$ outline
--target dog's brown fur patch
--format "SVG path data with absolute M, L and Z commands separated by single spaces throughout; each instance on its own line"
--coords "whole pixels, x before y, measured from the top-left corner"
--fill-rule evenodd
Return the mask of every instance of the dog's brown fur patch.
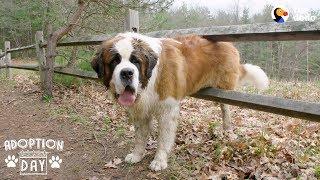
M 132 54 L 133 55 L 137 57 L 137 58 L 140 62 L 141 68 L 140 72 L 141 78 L 142 88 L 143 88 L 147 85 L 148 81 L 151 76 L 152 70 L 156 64 L 158 59 L 158 57 L 156 54 L 146 43 L 139 39 L 133 39 L 132 43 L 134 50 Z
M 91 65 L 96 72 L 97 72 L 99 78 L 101 78 L 106 87 L 109 87 L 109 85 L 112 75 L 111 69 L 110 69 L 109 65 L 111 61 L 114 54 L 113 52 L 112 54 L 112 50 L 114 43 L 122 39 L 122 37 L 116 37 L 112 39 L 104 42 L 103 43 L 99 48 L 99 49 L 96 54 L 91 63 Z
M 202 88 L 207 87 L 215 87 L 228 90 L 234 90 L 239 79 L 245 72 L 240 63 L 240 59 L 238 51 L 231 43 L 223 42 L 212 42 L 195 35 L 188 35 L 175 38 L 175 40 L 166 39 L 162 41 L 162 51 L 160 57 L 159 74 L 156 81 L 156 88 L 161 100 L 171 97 L 176 99 L 180 99 L 188 95 L 193 94 Z

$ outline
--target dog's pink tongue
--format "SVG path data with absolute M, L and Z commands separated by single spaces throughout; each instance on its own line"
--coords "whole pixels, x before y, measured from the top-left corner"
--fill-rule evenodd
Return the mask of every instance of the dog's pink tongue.
M 132 106 L 134 103 L 136 97 L 135 97 L 134 93 L 128 91 L 124 91 L 123 94 L 120 95 L 118 99 L 118 101 L 121 105 L 126 106 Z

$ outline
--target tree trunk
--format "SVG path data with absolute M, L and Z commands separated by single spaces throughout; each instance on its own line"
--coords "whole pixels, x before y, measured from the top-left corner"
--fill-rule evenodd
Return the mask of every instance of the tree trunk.
M 45 92 L 44 92 L 46 96 L 52 97 L 53 80 L 54 66 L 54 61 L 56 54 L 56 50 L 57 40 L 53 33 L 52 25 L 50 23 L 47 28 L 48 30 L 48 35 L 47 46 L 46 57 L 45 74 L 44 78 L 45 86 Z
M 77 58 L 78 47 L 76 46 L 75 45 L 72 49 L 70 58 L 67 65 L 65 66 L 69 68 L 75 67 L 76 62 Z
M 46 64 L 45 69 L 46 67 L 45 84 L 45 95 L 51 97 L 52 97 L 53 79 L 52 81 L 54 70 L 54 62 L 56 55 L 56 50 L 57 44 L 60 39 L 71 31 L 78 22 L 81 17 L 81 15 L 84 10 L 86 6 L 86 3 L 82 0 L 78 0 L 78 7 L 76 11 L 71 18 L 67 25 L 55 31 L 53 31 L 52 25 L 48 23 L 48 36 L 47 43 L 46 60 Z
M 278 72 L 277 70 L 278 74 L 277 76 L 280 80 L 281 78 L 281 74 L 280 73 L 282 70 L 282 66 L 283 54 L 284 44 L 285 43 L 281 42 L 281 46 L 279 46 L 280 51 L 279 49 L 279 56 L 281 56 L 277 59 L 279 59 L 278 64 Z
M 310 73 L 309 75 L 309 41 L 307 41 L 306 54 L 307 58 L 306 56 L 306 61 L 307 65 L 306 63 L 307 77 L 307 82 L 309 82 L 310 75 L 309 77 Z

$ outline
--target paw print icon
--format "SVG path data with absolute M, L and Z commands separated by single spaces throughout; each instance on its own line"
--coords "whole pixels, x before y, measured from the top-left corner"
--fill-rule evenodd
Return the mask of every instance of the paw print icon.
M 50 158 L 49 161 L 50 165 L 51 163 L 51 168 L 60 168 L 60 164 L 62 163 L 62 159 L 59 158 L 59 156 L 54 157 L 56 156 L 52 156 L 51 160 Z
M 16 167 L 16 163 L 18 162 L 18 158 L 16 158 L 13 154 L 12 156 L 8 155 L 8 156 L 5 160 L 5 161 L 7 165 L 7 167 L 12 167 L 12 168 Z

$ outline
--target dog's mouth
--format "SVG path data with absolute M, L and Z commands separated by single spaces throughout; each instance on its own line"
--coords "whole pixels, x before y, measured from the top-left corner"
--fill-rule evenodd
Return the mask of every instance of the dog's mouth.
M 135 90 L 134 88 L 130 86 L 126 86 L 124 91 L 120 94 L 116 94 L 116 96 L 115 96 L 118 101 L 119 104 L 125 106 L 132 106 L 134 103 L 136 99 Z

